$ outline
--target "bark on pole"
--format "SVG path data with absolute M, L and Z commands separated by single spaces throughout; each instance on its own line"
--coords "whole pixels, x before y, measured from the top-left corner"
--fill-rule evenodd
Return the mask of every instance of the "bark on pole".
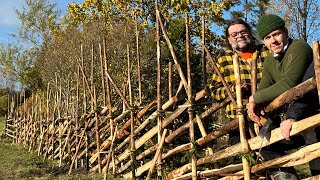
M 234 105 L 236 108 L 237 104 L 237 103 L 232 94 L 228 86 L 223 77 L 218 68 L 213 60 L 213 59 L 209 51 L 206 47 L 204 47 L 205 51 L 207 54 L 207 56 L 209 60 L 210 61 L 213 68 L 215 72 L 220 78 L 223 85 L 226 89 L 226 91 L 228 95 L 228 96 L 231 100 L 231 101 Z
M 130 153 L 131 161 L 133 162 L 131 166 L 132 178 L 133 179 L 137 178 L 135 176 L 135 149 L 134 132 L 134 120 L 135 116 L 134 113 L 134 109 L 131 108 L 131 126 L 130 141 Z M 127 43 L 127 52 L 128 70 L 128 82 L 129 87 L 128 89 L 129 91 L 130 107 L 134 106 L 133 105 L 133 100 L 131 84 L 131 68 L 130 53 L 129 46 Z
M 168 47 L 170 51 L 174 62 L 176 66 L 176 70 L 177 70 L 184 87 L 186 91 L 187 92 L 188 92 L 187 87 L 187 82 L 184 75 L 180 65 L 178 62 L 178 59 L 174 50 L 173 47 L 172 43 L 171 43 L 167 33 L 166 31 L 160 15 L 160 12 L 158 8 L 158 4 L 156 3 L 155 7 L 158 20 L 160 26 L 164 37 L 167 43 Z
M 202 25 L 201 27 L 202 31 L 202 35 L 201 39 L 202 49 L 201 48 L 202 54 L 201 52 L 202 58 L 201 56 L 202 64 L 202 68 L 203 84 L 203 88 L 205 88 L 207 84 L 207 80 L 206 65 L 206 60 L 205 55 L 206 57 L 205 48 L 205 17 L 203 16 L 201 17 L 202 21 Z
M 256 93 L 257 89 L 257 59 L 259 57 L 257 57 L 253 59 L 252 58 L 251 69 L 251 90 L 253 96 Z M 256 123 L 254 123 L 254 129 L 256 134 L 258 134 L 259 130 L 259 125 Z
M 107 106 L 109 110 L 109 115 L 113 116 L 112 115 L 112 107 L 111 102 L 110 85 L 109 80 L 107 76 L 106 72 L 108 72 L 109 67 L 109 63 L 108 63 L 106 51 L 107 51 L 106 46 L 106 42 L 104 38 L 103 40 L 103 53 L 104 67 L 105 83 L 106 92 L 106 96 Z
M 149 180 L 151 179 L 152 172 L 158 159 L 158 158 L 161 154 L 162 149 L 164 144 L 165 137 L 167 132 L 167 129 L 164 129 L 162 136 L 160 139 L 157 150 L 153 159 L 151 165 L 146 179 Z
M 160 56 L 161 58 L 160 39 L 160 32 L 159 17 L 158 19 L 159 14 L 157 12 L 156 17 L 156 33 L 157 51 L 157 108 L 158 118 L 157 116 L 158 135 L 158 143 L 159 145 L 161 140 L 162 134 L 162 121 L 161 116 L 158 115 L 162 112 L 161 97 L 161 63 Z M 160 154 L 157 159 L 157 173 L 158 179 L 162 179 L 162 170 L 161 163 L 162 165 L 161 151 L 159 151 Z M 152 170 L 150 167 L 150 171 L 151 173 L 148 173 L 148 177 L 150 178 L 152 173 Z M 158 7 L 158 2 L 159 1 L 155 0 L 155 7 Z
M 271 112 L 289 102 L 292 101 L 296 100 L 300 98 L 305 94 L 310 91 L 316 88 L 316 82 L 315 77 L 312 77 L 307 80 L 288 90 L 280 95 L 276 98 L 265 108 L 265 112 L 267 113 Z
M 100 62 L 101 78 L 102 91 L 103 99 L 103 106 L 106 107 L 106 96 L 105 83 L 104 68 L 103 62 L 102 47 L 100 42 L 99 44 L 99 56 Z
M 320 104 L 320 58 L 319 47 L 319 43 L 316 41 L 312 43 L 313 49 L 314 66 L 315 71 L 315 75 L 317 86 L 319 101 Z
M 137 68 L 138 80 L 139 97 L 139 104 L 142 104 L 142 98 L 141 81 L 141 75 L 140 58 L 140 54 L 139 41 L 139 37 L 138 20 L 138 16 L 136 12 L 135 15 L 135 24 L 136 40 L 136 54 L 137 62 L 138 70 Z
M 237 116 L 239 120 L 240 142 L 241 141 L 242 151 L 243 153 L 247 153 L 251 150 L 249 150 L 249 146 L 246 138 L 245 123 L 245 119 L 243 114 L 242 113 L 242 107 L 243 109 L 242 100 L 241 85 L 240 72 L 238 56 L 236 53 L 233 58 L 233 62 L 235 78 L 236 86 L 235 85 L 236 90 L 237 108 Z M 250 180 L 250 166 L 248 161 L 243 155 L 242 158 L 243 167 L 244 175 L 244 179 L 246 180 Z
M 168 97 L 169 99 L 172 98 L 173 94 L 172 93 L 172 64 L 171 60 L 168 64 Z
M 195 154 L 195 148 L 194 129 L 194 125 L 193 121 L 194 117 L 194 108 L 193 110 L 194 99 L 192 89 L 192 81 L 191 70 L 190 57 L 189 52 L 190 54 L 189 39 L 189 17 L 187 13 L 186 13 L 185 17 L 186 31 L 186 52 L 187 70 L 188 88 L 187 87 L 188 93 L 187 91 L 188 96 L 188 100 L 190 104 L 189 108 L 188 106 L 189 122 L 190 125 L 189 130 L 189 134 L 191 146 L 192 154 L 191 154 L 192 174 L 192 179 L 195 180 L 197 179 L 197 167 L 196 162 L 197 160 Z
M 100 142 L 99 125 L 99 119 L 97 111 L 96 112 L 97 107 L 96 90 L 95 86 L 93 86 L 93 90 L 94 94 L 93 104 L 95 109 L 95 129 L 96 141 L 96 145 L 98 156 L 98 161 L 99 173 L 102 173 L 102 168 L 100 149 Z

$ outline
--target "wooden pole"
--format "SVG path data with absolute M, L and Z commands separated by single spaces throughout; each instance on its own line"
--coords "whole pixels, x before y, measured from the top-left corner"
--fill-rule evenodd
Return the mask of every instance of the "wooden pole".
M 127 101 L 125 97 L 121 92 L 117 85 L 116 84 L 107 70 L 105 72 L 111 83 L 114 87 L 116 91 L 121 98 L 124 103 L 127 107 L 131 108 L 131 107 Z
M 314 66 L 315 72 L 315 76 L 317 85 L 319 101 L 320 104 L 320 58 L 319 47 L 319 43 L 316 41 L 312 43 L 313 49 Z
M 208 49 L 204 46 L 205 51 L 207 54 L 207 56 L 209 60 L 210 61 L 213 68 L 215 72 L 220 78 L 223 85 L 226 89 L 227 95 L 228 93 L 228 97 L 232 100 L 231 101 L 234 105 L 236 108 L 237 103 L 234 98 L 228 86 L 223 77 L 218 68 L 213 60 L 213 59 Z
M 158 143 L 159 145 L 161 140 L 162 134 L 162 120 L 160 116 L 158 116 L 162 113 L 161 96 L 161 59 L 160 38 L 160 32 L 159 19 L 160 18 L 156 18 L 156 32 L 157 52 L 157 111 L 158 115 L 157 119 L 158 133 Z M 162 168 L 161 166 L 162 162 L 161 155 L 161 151 L 158 153 L 160 154 L 157 159 L 157 173 L 158 179 L 162 180 Z M 151 178 L 152 170 L 154 170 L 150 168 L 147 179 L 149 178 L 150 179 Z M 158 1 L 156 0 L 155 1 L 155 5 L 157 8 L 158 4 Z M 156 17 L 158 17 L 159 14 L 156 14 Z
M 241 140 L 242 151 L 243 153 L 247 153 L 250 152 L 247 140 L 246 138 L 245 123 L 244 115 L 242 113 L 242 107 L 243 109 L 242 101 L 241 84 L 239 63 L 238 56 L 237 54 L 234 54 L 233 61 L 234 70 L 236 86 L 237 108 L 237 116 L 239 120 L 240 142 Z M 243 167 L 244 175 L 244 179 L 246 180 L 250 180 L 250 166 L 248 161 L 243 155 L 242 158 Z
M 172 64 L 171 60 L 168 64 L 168 97 L 169 99 L 172 98 L 173 94 L 172 93 Z
M 134 121 L 135 117 L 134 113 L 134 109 L 131 108 L 131 124 L 130 146 L 130 153 L 131 161 L 133 162 L 131 166 L 132 177 L 133 179 L 137 178 L 135 176 L 135 149 L 134 132 Z M 132 91 L 131 84 L 131 69 L 130 52 L 129 46 L 127 43 L 127 51 L 128 69 L 128 81 L 129 89 L 128 87 L 129 93 L 130 103 L 130 107 L 132 107 L 133 103 Z
M 103 39 L 103 53 L 104 61 L 105 75 L 106 79 L 105 77 L 106 93 L 106 98 L 107 104 L 109 111 L 109 115 L 111 115 L 112 117 L 113 111 L 112 113 L 111 99 L 110 90 L 110 86 L 109 79 L 107 77 L 106 72 L 107 72 L 109 67 L 109 63 L 107 62 L 106 45 L 105 39 Z
M 162 132 L 162 136 L 159 142 L 159 145 L 157 149 L 156 153 L 154 157 L 151 165 L 146 179 L 149 180 L 151 179 L 152 172 L 157 161 L 159 156 L 160 156 L 163 146 L 166 134 L 167 133 L 167 129 L 164 129 L 163 134 Z
M 191 72 L 190 57 L 189 52 L 190 54 L 189 39 L 189 18 L 187 13 L 185 14 L 186 34 L 186 52 L 187 70 L 188 88 L 187 87 L 188 93 L 188 100 L 190 104 L 189 108 L 188 106 L 189 121 L 190 125 L 189 130 L 189 134 L 192 152 L 191 156 L 192 172 L 192 179 L 195 180 L 197 179 L 197 172 L 195 150 L 196 146 L 195 148 L 194 129 L 194 125 L 193 121 L 194 117 L 194 108 L 193 110 L 194 99 L 192 89 L 192 79 Z
M 94 94 L 93 104 L 95 109 L 95 119 L 96 125 L 95 123 L 96 128 L 95 130 L 96 138 L 96 142 L 98 157 L 98 161 L 99 173 L 102 173 L 101 161 L 100 146 L 99 129 L 99 119 L 97 111 L 96 112 L 97 107 L 96 90 L 95 86 L 93 86 L 93 90 Z
M 102 50 L 101 43 L 99 43 L 99 57 L 100 61 L 101 75 L 101 82 L 102 88 L 103 102 L 103 106 L 106 107 L 106 95 L 105 84 L 104 69 L 103 58 L 102 54 Z
M 204 46 L 205 48 L 205 18 L 204 16 L 200 17 L 202 18 L 202 27 L 201 25 L 202 31 L 202 37 L 201 41 L 202 47 L 201 52 L 202 50 L 201 56 L 202 54 L 201 58 L 202 62 L 202 68 L 203 84 L 203 88 L 205 88 L 207 84 L 207 80 L 206 67 L 206 60 L 205 56 L 206 56 L 205 50 Z
M 173 58 L 173 60 L 176 66 L 176 68 L 186 91 L 187 93 L 187 82 L 184 75 L 180 65 L 178 62 L 178 59 L 173 48 L 173 45 L 171 43 L 166 31 L 160 15 L 160 12 L 158 8 L 158 4 L 156 0 L 155 7 L 157 16 L 156 16 L 158 19 L 158 21 L 163 33 L 163 35 L 166 41 L 170 51 Z
M 252 58 L 251 67 L 251 92 L 253 96 L 256 93 L 257 89 L 257 58 L 260 58 L 258 57 L 257 57 L 253 59 Z M 254 130 L 257 135 L 259 131 L 259 125 L 256 123 L 254 123 Z M 250 132 L 250 128 L 249 126 L 249 130 Z M 253 137 L 255 136 L 254 134 Z
M 139 37 L 138 20 L 138 16 L 136 12 L 135 14 L 135 24 L 136 40 L 136 54 L 137 62 L 138 70 L 137 68 L 138 77 L 138 81 L 139 97 L 139 104 L 142 104 L 142 98 L 141 81 L 141 75 L 140 58 L 140 54 L 139 41 Z
M 82 99 L 83 105 L 83 114 L 86 115 L 87 113 L 87 91 L 86 87 L 88 87 L 88 83 L 84 72 L 84 63 L 83 46 L 81 43 L 81 64 L 78 65 L 79 69 L 82 73 L 82 81 L 83 97 L 83 101 Z M 88 143 L 88 137 L 86 132 L 84 132 L 85 139 L 86 145 L 86 159 L 88 159 L 88 145 L 87 147 Z M 77 168 L 78 160 L 77 156 L 74 156 L 74 160 L 73 161 L 75 164 L 75 168 Z M 75 145 L 80 145 L 82 140 L 81 138 L 77 138 L 78 141 L 76 142 L 77 144 Z M 71 168 L 70 166 L 70 174 L 71 172 L 72 166 Z M 89 92 L 91 92 L 90 89 L 89 90 L 88 88 Z M 79 129 L 78 127 L 77 131 Z M 78 135 L 78 134 L 79 133 L 75 134 Z M 88 165 L 87 168 L 88 170 Z

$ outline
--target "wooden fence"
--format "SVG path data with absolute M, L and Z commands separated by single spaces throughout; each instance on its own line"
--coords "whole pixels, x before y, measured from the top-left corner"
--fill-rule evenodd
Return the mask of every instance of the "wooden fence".
M 172 179 L 191 179 L 217 177 L 222 179 L 233 178 L 239 178 L 250 179 L 252 174 L 270 167 L 293 166 L 305 163 L 320 156 L 319 143 L 304 147 L 289 155 L 276 159 L 251 166 L 247 163 L 246 155 L 242 155 L 243 164 L 234 164 L 223 167 L 214 167 L 215 162 L 241 154 L 246 154 L 279 141 L 283 139 L 279 129 L 272 130 L 269 142 L 258 137 L 247 140 L 243 136 L 240 143 L 221 150 L 213 149 L 211 144 L 219 138 L 240 127 L 240 131 L 244 130 L 244 118 L 230 122 L 208 133 L 208 125 L 203 121 L 231 101 L 240 104 L 232 95 L 220 103 L 214 103 L 206 106 L 199 103 L 207 101 L 208 92 L 204 89 L 198 92 L 192 92 L 191 68 L 187 51 L 187 78 L 185 77 L 174 50 L 161 20 L 158 9 L 156 7 L 157 23 L 157 61 L 158 65 L 157 84 L 157 99 L 144 103 L 141 99 L 141 86 L 139 82 L 139 94 L 138 103 L 134 104 L 131 83 L 132 75 L 130 69 L 132 68 L 128 49 L 128 92 L 124 92 L 126 88 L 121 89 L 109 72 L 105 52 L 105 43 L 99 45 L 100 49 L 101 69 L 100 75 L 103 93 L 103 104 L 98 103 L 99 94 L 94 83 L 87 80 L 92 78 L 93 72 L 88 76 L 85 72 L 81 58 L 79 60 L 78 67 L 77 86 L 75 91 L 70 90 L 69 84 L 62 84 L 57 74 L 55 85 L 48 84 L 46 92 L 34 94 L 29 99 L 24 99 L 18 96 L 12 97 L 9 103 L 10 109 L 6 123 L 6 135 L 13 138 L 13 142 L 28 145 L 30 151 L 36 151 L 40 155 L 46 158 L 59 160 L 61 165 L 63 160 L 70 165 L 69 174 L 76 168 L 80 166 L 86 167 L 90 172 L 109 173 L 120 175 L 127 178 L 144 178 L 149 179 L 153 177 Z M 168 99 L 164 102 L 160 97 L 167 93 L 161 93 L 161 73 L 160 52 L 160 28 L 168 46 L 175 65 L 175 69 L 181 80 L 180 85 L 174 94 L 169 87 Z M 316 41 L 313 45 L 316 70 L 316 76 L 284 93 L 267 106 L 266 111 L 271 112 L 284 104 L 300 97 L 306 92 L 318 87 L 319 67 L 319 48 Z M 320 125 L 320 114 L 319 114 L 294 123 L 290 134 L 295 135 Z M 180 159 L 183 153 L 189 155 L 190 163 L 182 164 L 173 164 L 174 160 Z M 110 93 L 111 87 L 117 94 L 117 107 L 112 103 Z M 186 17 L 186 36 L 188 39 L 188 17 Z M 184 125 L 179 126 L 175 125 L 178 118 Z M 183 145 L 180 135 L 189 141 Z M 184 88 L 187 99 L 180 97 Z M 214 63 L 209 53 L 206 57 L 211 61 L 214 69 Z M 195 113 L 195 106 L 203 111 Z M 203 52 L 208 51 L 203 44 Z M 85 51 L 81 47 L 81 54 Z M 172 68 L 170 62 L 168 69 Z M 171 79 L 168 86 L 171 87 Z M 200 135 L 194 133 L 200 131 Z M 187 39 L 187 49 L 189 40 Z

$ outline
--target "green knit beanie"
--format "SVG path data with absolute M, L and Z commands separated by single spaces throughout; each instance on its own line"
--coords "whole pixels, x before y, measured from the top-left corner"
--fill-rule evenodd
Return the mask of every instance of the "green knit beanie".
M 275 30 L 281 28 L 285 27 L 285 23 L 283 19 L 276 15 L 270 14 L 269 15 L 265 15 L 260 18 L 259 21 L 257 25 L 257 31 L 260 38 L 261 39 L 263 39 L 266 35 Z

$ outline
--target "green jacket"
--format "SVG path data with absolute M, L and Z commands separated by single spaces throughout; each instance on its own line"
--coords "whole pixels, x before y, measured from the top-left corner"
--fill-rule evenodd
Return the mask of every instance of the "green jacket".
M 303 40 L 293 40 L 294 41 L 290 44 L 282 58 L 278 60 L 274 58 L 272 54 L 267 57 L 265 61 L 262 76 L 261 82 L 259 83 L 257 93 L 253 97 L 256 104 L 266 103 L 271 101 L 284 92 L 290 89 L 300 83 L 305 72 L 311 63 L 313 59 L 313 52 L 311 47 Z M 291 39 L 290 38 L 289 42 L 293 41 Z

